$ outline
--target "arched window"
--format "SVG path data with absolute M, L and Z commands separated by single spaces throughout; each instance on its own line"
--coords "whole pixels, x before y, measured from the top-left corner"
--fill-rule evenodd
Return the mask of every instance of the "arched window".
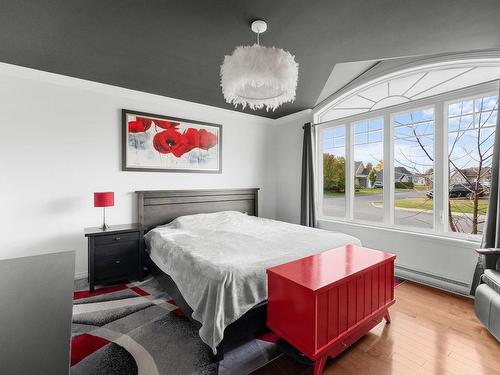
M 314 118 L 317 125 L 318 161 L 320 176 L 318 183 L 320 199 L 319 217 L 329 218 L 452 235 L 477 237 L 482 231 L 487 206 L 491 176 L 491 158 L 498 111 L 498 80 L 500 76 L 500 57 L 482 57 L 423 62 L 416 66 L 408 66 L 353 84 L 315 110 Z

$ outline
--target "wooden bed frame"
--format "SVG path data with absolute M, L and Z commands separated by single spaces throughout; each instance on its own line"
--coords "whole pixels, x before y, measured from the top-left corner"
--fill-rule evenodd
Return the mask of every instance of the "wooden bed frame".
M 258 216 L 258 188 L 251 188 L 247 189 L 190 190 L 136 191 L 138 199 L 138 210 L 139 222 L 143 227 L 145 233 L 157 226 L 168 223 L 180 216 L 201 213 L 210 213 L 229 210 L 243 212 L 249 215 Z M 255 333 L 266 329 L 267 311 L 267 300 L 254 307 L 236 321 L 229 325 L 224 331 L 224 338 L 217 348 L 217 354 L 212 357 L 215 362 L 223 359 L 224 351 L 248 337 L 252 337 Z M 170 276 L 161 271 L 149 258 L 146 253 L 148 267 L 151 273 L 174 300 L 184 313 L 197 328 L 201 327 L 200 323 L 192 318 L 192 310 L 184 299 L 177 286 Z

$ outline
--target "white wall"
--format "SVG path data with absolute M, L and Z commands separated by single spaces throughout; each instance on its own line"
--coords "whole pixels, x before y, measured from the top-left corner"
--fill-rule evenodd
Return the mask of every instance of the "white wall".
M 462 293 L 468 293 L 468 285 L 471 281 L 477 257 L 474 250 L 479 244 L 474 242 L 406 232 L 365 226 L 361 225 L 320 220 L 319 227 L 323 229 L 345 232 L 359 238 L 365 246 L 392 252 L 397 255 L 396 265 L 400 267 L 395 270 L 399 275 L 436 286 Z M 302 148 L 302 125 L 310 120 L 311 112 L 304 111 L 278 120 L 273 128 L 277 151 L 275 160 L 276 166 L 276 219 L 296 223 L 300 222 L 300 179 Z
M 273 126 L 273 139 L 275 140 L 276 156 L 272 168 L 275 172 L 276 206 L 276 217 L 281 220 L 293 223 L 300 223 L 300 201 L 301 179 L 302 147 L 303 133 L 302 126 L 306 123 L 312 121 L 311 110 L 306 110 L 278 119 Z
M 76 276 L 85 276 L 87 269 L 87 247 L 82 228 L 101 224 L 102 211 L 93 207 L 93 191 L 115 191 L 115 207 L 107 210 L 108 223 L 113 224 L 136 222 L 136 204 L 133 191 L 143 189 L 175 189 L 261 187 L 261 216 L 275 217 L 274 187 L 267 183 L 269 156 L 273 153 L 270 134 L 272 120 L 246 114 L 71 78 L 0 63 L 0 119 L 1 123 L 0 176 L 1 227 L 3 232 L 0 241 L 0 259 L 63 250 L 76 250 Z M 146 172 L 121 172 L 121 112 L 123 108 L 223 124 L 223 174 L 201 174 Z

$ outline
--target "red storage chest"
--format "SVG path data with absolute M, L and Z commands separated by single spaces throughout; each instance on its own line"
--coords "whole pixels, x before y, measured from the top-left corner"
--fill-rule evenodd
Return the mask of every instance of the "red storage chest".
M 276 333 L 310 358 L 316 361 L 314 374 L 320 374 L 327 356 L 336 356 L 364 335 L 384 318 L 390 322 L 388 307 L 394 303 L 394 263 L 395 255 L 388 253 L 353 245 L 348 245 L 267 269 L 268 279 L 268 326 Z

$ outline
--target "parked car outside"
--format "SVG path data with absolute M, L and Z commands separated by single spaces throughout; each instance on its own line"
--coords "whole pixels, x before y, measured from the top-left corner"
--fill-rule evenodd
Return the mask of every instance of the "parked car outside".
M 449 186 L 449 198 L 465 198 L 474 199 L 474 192 L 475 188 L 468 184 L 453 184 Z M 486 189 L 481 185 L 478 186 L 479 193 L 478 196 L 481 197 L 486 195 Z M 433 189 L 426 191 L 427 198 L 432 199 L 433 197 Z
M 381 181 L 376 181 L 373 186 L 373 188 L 383 188 L 383 182 Z

